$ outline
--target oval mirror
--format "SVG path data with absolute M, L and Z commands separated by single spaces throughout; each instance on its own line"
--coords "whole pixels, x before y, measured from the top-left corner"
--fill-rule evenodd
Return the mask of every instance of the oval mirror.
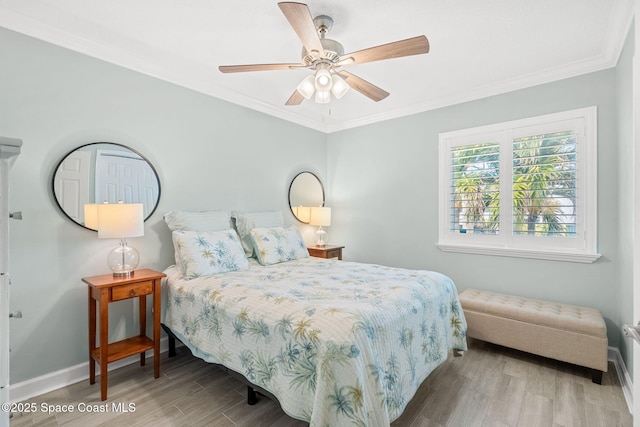
M 310 219 L 310 207 L 324 206 L 325 198 L 324 190 L 320 180 L 314 173 L 304 171 L 296 175 L 292 181 L 289 188 L 289 205 L 292 212 L 298 221 L 308 224 Z
M 147 159 L 134 150 L 121 144 L 107 142 L 88 143 L 75 149 L 62 158 L 55 169 L 52 181 L 53 194 L 58 206 L 67 217 L 81 226 L 92 230 L 96 229 L 85 226 L 84 205 L 103 202 L 114 203 L 121 201 L 125 203 L 142 203 L 145 220 L 149 218 L 157 208 L 160 196 L 160 181 L 155 169 Z

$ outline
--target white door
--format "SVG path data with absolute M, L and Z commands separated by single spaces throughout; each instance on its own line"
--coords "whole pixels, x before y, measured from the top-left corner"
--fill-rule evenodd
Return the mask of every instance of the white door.
M 10 358 L 9 350 L 10 346 L 9 333 L 9 314 L 10 310 L 9 301 L 9 275 L 2 273 L 0 276 L 0 313 L 2 314 L 0 317 L 0 401 L 3 404 L 10 401 L 9 390 L 9 356 Z M 7 411 L 0 411 L 0 427 L 7 427 L 9 424 L 9 415 Z
M 150 211 L 155 206 L 159 196 L 159 189 L 157 175 L 146 161 L 137 166 L 138 182 L 138 202 L 143 204 L 144 210 L 143 215 L 145 219 L 151 213 Z
M 84 206 L 89 200 L 89 179 L 91 155 L 90 151 L 77 151 L 67 156 L 56 172 L 54 180 L 54 187 L 55 195 L 63 211 L 72 219 L 80 224 L 84 224 Z
M 8 274 L 0 273 L 0 313 L 3 313 L 0 317 L 0 348 L 2 352 L 0 356 L 0 377 L 2 381 L 0 384 L 0 402 L 4 403 L 9 401 L 9 352 L 8 350 L 10 346 L 9 335 L 9 315 L 10 311 L 9 300 L 9 278 Z
M 633 127 L 634 149 L 634 204 L 633 277 L 633 317 L 636 324 L 640 321 L 640 166 L 640 122 L 640 26 L 638 22 L 640 18 L 640 0 L 635 0 L 635 47 L 632 72 L 633 76 L 633 107 Z M 634 339 L 633 346 L 633 401 L 634 427 L 640 427 L 640 343 Z
M 96 203 L 104 202 L 113 203 L 120 201 L 127 203 L 142 203 L 144 207 L 144 217 L 146 218 L 158 198 L 159 188 L 155 173 L 146 160 L 136 154 L 128 151 L 97 150 L 96 163 L 95 192 Z

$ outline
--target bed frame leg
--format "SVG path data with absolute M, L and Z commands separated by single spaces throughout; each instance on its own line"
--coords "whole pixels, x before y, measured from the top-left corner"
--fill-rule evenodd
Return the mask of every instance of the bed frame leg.
M 247 404 L 250 405 L 255 405 L 258 401 L 257 394 L 255 390 L 250 386 L 247 386 Z
M 169 348 L 168 351 L 168 357 L 172 357 L 176 356 L 176 338 L 172 331 L 167 327 L 163 324 L 161 324 L 162 329 L 167 333 L 168 343 Z
M 176 340 L 174 337 L 170 336 L 168 338 L 168 347 L 169 347 L 168 351 L 168 355 L 169 357 L 173 357 L 176 356 Z
M 453 349 L 453 356 L 456 357 L 462 357 L 464 354 L 464 350 Z
M 592 381 L 593 383 L 601 385 L 602 383 L 603 371 L 592 369 Z

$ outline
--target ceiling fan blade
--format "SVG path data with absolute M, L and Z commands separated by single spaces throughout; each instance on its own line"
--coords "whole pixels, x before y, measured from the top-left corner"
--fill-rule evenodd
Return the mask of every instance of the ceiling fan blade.
M 368 97 L 374 101 L 377 102 L 387 97 L 389 93 L 367 81 L 353 74 L 343 70 L 337 73 L 344 78 L 347 84 L 355 90 L 359 92 Z
M 300 39 L 307 52 L 312 53 L 317 52 L 320 56 L 324 55 L 324 51 L 312 17 L 306 4 L 294 2 L 281 2 L 277 4 Z
M 425 35 L 419 36 L 382 45 L 366 49 L 343 55 L 336 65 L 348 65 L 359 64 L 381 60 L 428 53 L 429 51 L 429 42 Z
M 260 71 L 283 70 L 287 70 L 301 68 L 307 68 L 307 66 L 297 63 L 279 63 L 275 64 L 259 64 L 237 65 L 231 65 L 219 66 L 219 70 L 223 73 L 232 73 L 243 72 Z
M 304 97 L 299 93 L 297 89 L 292 93 L 292 94 L 285 104 L 286 105 L 299 105 L 304 99 Z

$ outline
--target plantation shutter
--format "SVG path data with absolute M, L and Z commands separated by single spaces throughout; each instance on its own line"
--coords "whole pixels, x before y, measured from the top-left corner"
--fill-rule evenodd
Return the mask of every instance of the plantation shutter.
M 451 151 L 450 210 L 450 232 L 481 234 L 495 234 L 499 233 L 500 164 L 499 160 L 500 142 L 488 142 L 479 144 L 464 145 L 453 147 Z
M 512 141 L 512 194 L 513 198 L 512 221 L 514 235 L 521 235 L 551 237 L 576 237 L 577 202 L 576 198 L 577 176 L 577 166 L 576 162 L 577 140 L 575 128 L 564 131 L 516 137 Z

